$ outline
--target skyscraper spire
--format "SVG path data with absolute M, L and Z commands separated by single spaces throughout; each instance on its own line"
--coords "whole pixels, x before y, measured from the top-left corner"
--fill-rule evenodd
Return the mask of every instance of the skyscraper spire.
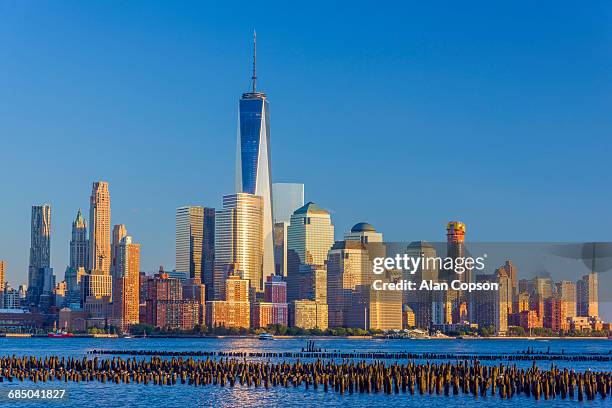
M 253 89 L 252 90 L 253 93 L 256 93 L 256 82 L 257 78 L 256 73 L 256 32 L 254 29 L 253 36 L 253 41 L 254 45 L 253 52 L 253 66 L 252 85 Z

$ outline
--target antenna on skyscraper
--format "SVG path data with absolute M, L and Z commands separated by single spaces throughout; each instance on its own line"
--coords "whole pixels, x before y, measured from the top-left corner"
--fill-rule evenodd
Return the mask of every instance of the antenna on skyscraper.
M 253 42 L 254 46 L 253 51 L 253 72 L 252 81 L 253 93 L 256 93 L 256 82 L 257 78 L 256 73 L 256 32 L 254 29 L 253 36 Z

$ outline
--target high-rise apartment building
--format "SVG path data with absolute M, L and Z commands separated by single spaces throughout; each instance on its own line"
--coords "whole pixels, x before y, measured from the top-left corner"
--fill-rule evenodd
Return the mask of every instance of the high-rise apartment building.
M 559 292 L 555 292 L 548 298 L 544 302 L 544 313 L 543 326 L 549 328 L 555 332 L 569 330 L 569 325 L 567 311 L 568 303 L 563 300 L 562 296 Z
M 262 227 L 263 203 L 262 198 L 253 194 L 240 193 L 223 197 L 223 209 L 216 212 L 215 221 L 214 294 L 213 299 L 218 300 L 224 299 L 225 281 L 232 267 L 238 263 L 242 272 L 242 277 L 248 280 L 251 288 L 256 291 L 263 292 L 263 266 Z
M 449 289 L 444 292 L 445 299 L 444 303 L 445 315 L 444 319 L 446 323 L 460 323 L 467 320 L 471 320 L 474 316 L 470 316 L 470 299 L 469 295 L 458 290 Z M 455 221 L 450 221 L 447 225 L 446 229 L 447 241 L 447 257 L 454 259 L 465 258 L 465 241 L 466 227 L 463 222 Z M 439 271 L 439 278 L 449 283 L 454 280 L 459 280 L 463 282 L 468 282 L 472 281 L 472 270 L 467 270 L 461 274 L 457 274 L 454 270 L 447 270 L 443 268 Z
M 6 281 L 6 263 L 4 260 L 0 260 L 0 292 L 4 290 L 5 285 Z
M 209 327 L 217 327 L 222 326 L 228 328 L 234 327 L 239 328 L 246 328 L 250 327 L 251 320 L 250 316 L 249 289 L 250 284 L 249 280 L 241 278 L 238 269 L 238 265 L 234 264 L 230 269 L 230 274 L 225 278 L 224 300 L 208 301 L 206 304 L 206 311 L 207 315 L 206 322 Z
M 5 309 L 19 309 L 21 306 L 21 299 L 18 290 L 14 289 L 7 283 L 0 294 L 0 308 Z
M 499 286 L 499 290 L 483 291 L 476 292 L 474 299 L 474 318 L 479 327 L 487 328 L 492 327 L 496 335 L 505 335 L 508 329 L 508 303 L 511 303 L 511 299 L 509 299 L 508 294 L 511 290 L 511 278 L 506 274 L 506 270 L 502 268 L 498 268 L 494 274 L 478 274 L 475 278 L 477 283 L 497 283 Z
M 109 187 L 107 182 L 94 182 L 92 188 L 92 193 L 90 197 L 89 247 L 89 269 L 102 271 L 109 274 L 111 265 L 111 215 Z
M 581 280 L 577 281 L 576 287 L 577 303 L 577 312 L 578 316 L 595 317 L 599 317 L 598 302 L 598 273 L 589 273 L 591 274 L 584 275 Z
M 306 329 L 312 329 L 317 328 L 321 330 L 324 330 L 328 328 L 328 305 L 324 303 L 320 303 L 313 300 L 295 300 L 290 303 L 290 309 L 289 313 L 291 326 Z
M 273 275 L 275 269 L 273 239 L 273 221 L 272 217 L 273 211 L 271 175 L 270 136 L 270 124 L 269 103 L 265 94 L 256 90 L 255 60 L 253 62 L 252 91 L 243 94 L 239 102 L 239 119 L 236 154 L 236 193 L 245 193 L 262 197 L 261 211 L 262 215 L 261 227 L 262 243 L 262 278 L 259 283 L 265 280 L 269 275 Z M 245 270 L 247 274 L 246 266 L 241 263 Z
M 111 262 L 110 271 L 111 275 L 115 276 L 115 271 L 119 269 L 118 259 L 119 253 L 119 247 L 122 241 L 127 235 L 127 230 L 125 224 L 117 224 L 113 226 L 111 240 Z
M 274 223 L 289 222 L 292 215 L 296 210 L 304 205 L 304 184 L 296 183 L 272 183 L 273 209 L 273 217 Z
M 49 306 L 52 292 L 55 285 L 53 271 L 50 266 L 51 219 L 51 207 L 46 204 L 39 206 L 33 206 L 31 216 L 31 242 L 28 275 L 28 291 L 29 303 L 38 306 L 46 306 L 42 308 L 44 309 Z
M 274 303 L 287 303 L 287 288 L 286 283 L 282 277 L 278 276 L 269 276 L 264 284 L 264 301 Z
M 115 249 L 116 264 L 113 269 L 113 319 L 116 325 L 120 330 L 125 331 L 132 325 L 139 323 L 139 298 L 140 256 L 140 245 L 133 242 L 132 237 L 125 235 Z
M 513 307 L 514 291 L 512 273 L 515 273 L 515 269 L 510 261 L 506 261 L 506 263 L 498 268 L 497 267 L 496 274 L 499 276 L 509 279 L 509 285 L 504 285 L 503 288 L 506 292 L 500 295 L 503 299 L 507 300 L 503 303 L 507 306 L 506 315 L 509 316 L 514 312 Z M 502 290 L 501 285 L 499 290 Z M 513 276 L 516 278 L 516 275 Z
M 264 284 L 264 297 L 263 302 L 255 302 L 251 303 L 251 326 L 256 328 L 259 327 L 266 327 L 273 324 L 280 324 L 286 326 L 288 325 L 288 305 L 286 301 L 286 283 L 281 276 L 276 275 L 269 276 Z
M 81 210 L 79 208 L 76 218 L 72 224 L 72 232 L 70 244 L 70 267 L 76 270 L 80 268 L 87 268 L 89 265 L 89 250 L 88 246 L 87 225 L 85 219 L 82 214 Z

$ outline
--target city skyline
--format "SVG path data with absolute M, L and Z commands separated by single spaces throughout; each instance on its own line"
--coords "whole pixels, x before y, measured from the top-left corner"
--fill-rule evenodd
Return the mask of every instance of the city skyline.
M 384 200 L 382 206 L 366 196 L 356 204 L 348 192 L 365 190 L 374 197 L 384 191 L 385 184 L 379 185 L 376 179 L 379 174 L 377 170 L 366 176 L 366 184 L 361 180 L 350 180 L 350 169 L 340 174 L 343 186 L 338 193 L 332 192 L 320 176 L 309 175 L 308 156 L 305 152 L 301 168 L 288 166 L 286 156 L 293 151 L 285 144 L 292 139 L 300 139 L 299 132 L 288 132 L 287 122 L 301 118 L 299 114 L 291 113 L 290 106 L 297 107 L 286 92 L 280 89 L 284 81 L 277 79 L 279 70 L 272 65 L 278 57 L 273 56 L 266 62 L 266 56 L 283 50 L 270 33 L 263 30 L 267 45 L 259 48 L 264 50 L 262 80 L 274 103 L 274 130 L 273 155 L 275 159 L 274 181 L 297 182 L 307 184 L 308 198 L 330 209 L 337 229 L 336 239 L 340 238 L 357 221 L 371 222 L 388 237 L 397 240 L 409 238 L 429 240 L 440 240 L 439 226 L 450 219 L 461 219 L 471 226 L 471 239 L 503 241 L 506 237 L 512 240 L 560 240 L 565 241 L 608 240 L 606 222 L 596 222 L 584 215 L 580 208 L 589 208 L 569 197 L 568 208 L 574 208 L 573 217 L 565 219 L 575 227 L 568 232 L 557 227 L 553 220 L 557 216 L 565 214 L 561 209 L 554 210 L 531 229 L 519 229 L 526 221 L 515 222 L 513 228 L 506 229 L 502 236 L 495 230 L 494 219 L 491 213 L 486 213 L 479 219 L 476 209 L 468 209 L 468 204 L 443 205 L 426 200 L 404 201 L 414 213 L 425 212 L 425 221 L 417 221 L 409 216 L 396 225 L 397 214 L 405 214 L 399 210 L 405 204 Z M 60 276 L 68 263 L 69 251 L 70 223 L 74 218 L 74 213 L 79 207 L 87 208 L 83 199 L 87 194 L 87 184 L 96 179 L 109 180 L 113 202 L 113 219 L 128 225 L 131 232 L 143 247 L 143 270 L 154 271 L 160 263 L 170 268 L 173 264 L 173 213 L 180 205 L 198 205 L 220 208 L 220 196 L 232 193 L 228 183 L 233 179 L 233 170 L 228 155 L 222 152 L 225 163 L 220 167 L 222 183 L 207 188 L 208 179 L 201 179 L 197 194 L 185 190 L 185 185 L 174 186 L 171 174 L 161 177 L 162 183 L 157 188 L 174 195 L 170 206 L 168 200 L 155 207 L 146 207 L 148 190 L 142 195 L 143 190 L 139 182 L 128 176 L 125 171 L 117 172 L 111 171 L 103 164 L 92 163 L 92 169 L 80 169 L 78 176 L 66 174 L 66 180 L 49 181 L 37 194 L 25 188 L 28 178 L 18 174 L 13 182 L 7 182 L 9 197 L 16 197 L 9 200 L 10 216 L 6 213 L 1 214 L 2 223 L 13 232 L 11 242 L 4 233 L 0 240 L 3 249 L 8 247 L 7 254 L 0 257 L 7 260 L 7 278 L 14 287 L 25 282 L 24 273 L 27 269 L 27 240 L 22 239 L 27 233 L 29 206 L 48 201 L 53 207 L 53 228 L 51 244 L 51 263 L 56 275 Z M 224 114 L 217 125 L 229 131 L 218 132 L 223 136 L 220 146 L 231 145 L 234 133 L 235 120 L 225 123 L 227 117 L 235 115 L 236 106 L 235 101 L 223 104 Z M 242 41 L 245 45 L 240 62 L 230 68 L 241 74 L 229 82 L 244 83 L 245 73 L 248 62 L 247 41 Z M 497 209 L 498 217 L 506 208 L 496 202 L 495 194 L 500 192 L 497 186 L 485 187 L 488 192 L 488 205 Z M 393 181 L 390 186 L 403 189 L 403 172 L 398 168 L 383 167 L 381 171 L 393 169 L 397 172 L 397 178 L 393 173 L 387 174 Z M 338 167 L 323 154 L 321 163 L 331 180 Z M 161 234 L 154 234 L 145 225 L 152 216 L 161 220 Z M 523 214 L 529 214 L 528 218 L 544 212 L 539 204 L 528 203 L 528 211 L 522 210 Z M 547 186 L 535 186 L 535 181 L 529 192 L 541 198 Z M 585 190 L 591 206 L 603 198 L 597 199 L 599 193 Z M 83 149 L 88 146 L 88 142 L 72 134 L 77 147 Z M 424 155 L 439 165 L 437 153 L 427 149 Z M 509 197 L 514 190 L 510 189 L 507 200 L 517 206 L 526 206 L 523 202 Z M 466 172 L 456 187 L 462 188 L 469 184 Z M 207 166 L 205 159 L 195 166 L 186 168 L 190 171 L 198 170 L 201 165 Z M 249 87 L 232 84 L 232 90 L 245 91 Z M 328 124 L 343 123 L 343 118 L 328 119 Z M 178 152 L 170 150 L 165 157 L 179 157 Z M 20 146 L 16 140 L 14 145 L 9 144 L 9 153 Z M 59 139 L 59 146 L 68 147 L 64 144 L 70 139 Z M 118 141 L 111 136 L 110 145 L 119 146 Z M 135 151 L 136 147 L 128 143 L 127 152 Z M 376 152 L 367 151 L 375 155 L 378 164 L 383 164 Z M 514 221 L 518 218 L 511 210 L 509 215 Z M 394 213 L 395 217 L 388 218 L 383 212 Z M 245 40 L 247 34 L 244 29 L 239 32 Z M 382 142 L 381 149 L 388 151 L 389 147 Z M 51 147 L 53 154 L 58 155 L 57 147 Z M 162 161 L 162 167 L 167 171 L 171 171 L 171 166 L 164 166 Z M 457 193 L 456 188 L 451 186 L 449 193 Z M 410 231 L 410 238 L 403 235 L 403 231 Z M 26 149 L 18 150 L 20 158 Z M 208 145 L 214 138 L 206 137 Z M 208 168 L 201 174 L 207 174 L 212 168 Z M 160 152 L 154 149 L 149 152 L 155 154 Z M 354 153 L 366 151 L 358 148 Z M 433 175 L 441 176 L 435 169 Z M 420 95 L 416 89 L 412 95 Z M 347 163 L 352 156 L 346 155 Z M 361 142 L 370 142 L 362 137 Z

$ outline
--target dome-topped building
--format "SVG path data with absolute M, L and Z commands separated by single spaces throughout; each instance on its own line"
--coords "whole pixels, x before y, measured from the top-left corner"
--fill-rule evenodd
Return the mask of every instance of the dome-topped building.
M 356 224 L 351 228 L 351 232 L 353 233 L 364 232 L 374 232 L 376 231 L 374 227 L 370 224 L 365 222 L 361 222 Z
M 359 222 L 352 227 L 350 232 L 345 235 L 345 240 L 350 241 L 358 241 L 366 244 L 369 243 L 379 242 L 383 242 L 382 233 L 376 232 L 376 229 L 370 224 L 366 222 Z

